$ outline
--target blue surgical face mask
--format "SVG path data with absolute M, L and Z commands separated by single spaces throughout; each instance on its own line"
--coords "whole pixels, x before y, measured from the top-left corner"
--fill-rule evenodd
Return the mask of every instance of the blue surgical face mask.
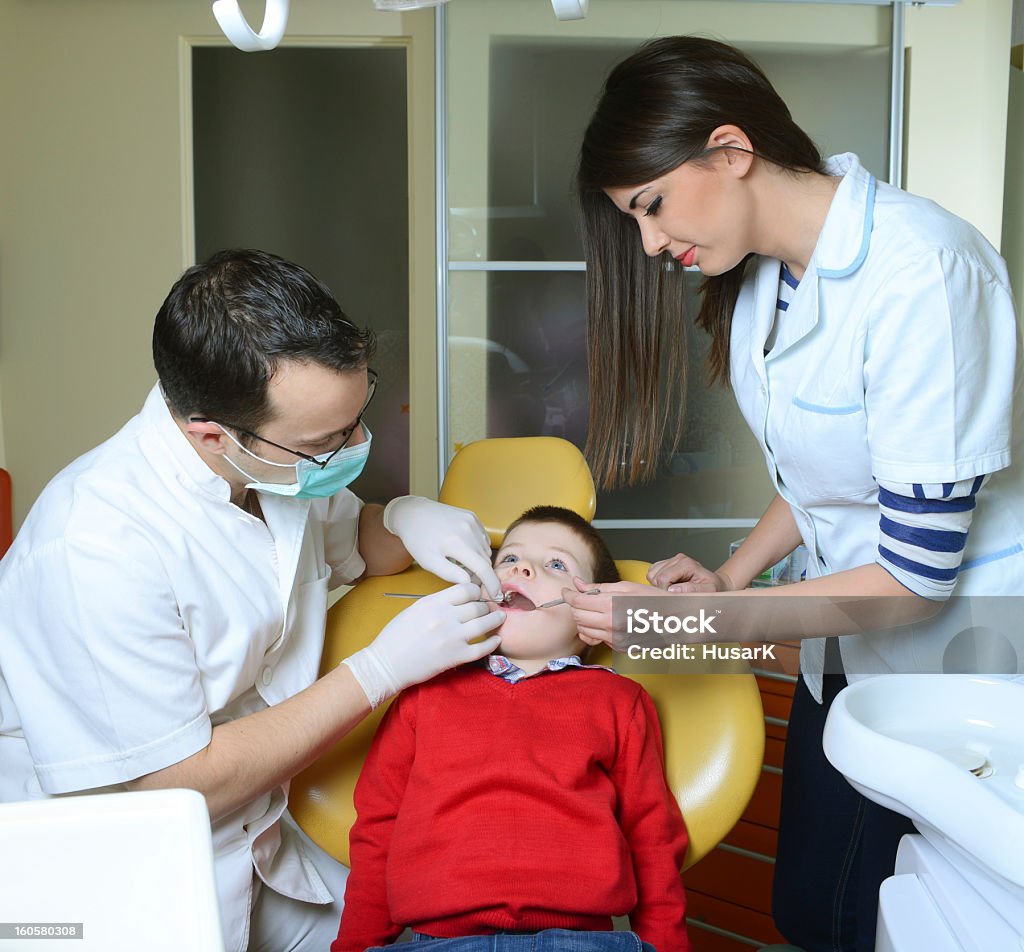
M 301 459 L 294 464 L 278 463 L 264 459 L 243 446 L 226 428 L 220 428 L 246 454 L 267 465 L 295 470 L 296 482 L 283 484 L 259 482 L 225 454 L 225 459 L 239 472 L 252 482 L 246 483 L 246 488 L 265 493 L 294 498 L 322 498 L 334 495 L 354 481 L 361 474 L 369 453 L 372 436 L 366 425 L 361 423 L 366 438 L 363 442 L 338 450 L 333 456 L 329 453 L 314 458 L 322 461 L 329 459 L 326 466 L 321 467 L 308 460 Z

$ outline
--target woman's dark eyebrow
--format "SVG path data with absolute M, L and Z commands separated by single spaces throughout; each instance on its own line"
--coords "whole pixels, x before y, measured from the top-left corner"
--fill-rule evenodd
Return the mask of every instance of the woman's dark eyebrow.
M 630 201 L 628 206 L 629 210 L 635 210 L 636 208 L 637 199 L 645 192 L 649 190 L 653 186 L 649 186 L 642 189 L 634 195 Z

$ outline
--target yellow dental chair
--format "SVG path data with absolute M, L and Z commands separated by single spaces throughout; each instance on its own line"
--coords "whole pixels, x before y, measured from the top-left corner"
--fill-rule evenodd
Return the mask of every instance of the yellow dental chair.
M 745 662 L 739 662 L 726 673 L 636 676 L 653 698 L 663 727 L 667 778 L 680 803 L 690 838 L 685 867 L 693 866 L 726 835 L 746 808 L 760 775 L 764 748 L 764 720 L 757 682 Z M 466 446 L 453 458 L 438 497 L 442 502 L 475 511 L 489 533 L 492 546 L 498 545 L 508 524 L 532 505 L 560 505 L 592 520 L 596 507 L 594 483 L 584 458 L 573 444 L 551 436 L 484 440 Z M 352 796 L 362 763 L 384 709 L 375 712 L 320 759 L 292 781 L 289 800 L 292 815 L 309 836 L 337 860 L 349 865 L 348 835 L 355 818 Z M 366 578 L 329 610 L 321 671 L 327 671 L 370 641 L 408 602 L 383 596 L 384 592 L 431 593 L 449 584 L 415 566 L 398 575 Z M 644 583 L 647 562 L 617 561 L 623 579 Z M 615 667 L 613 652 L 603 646 L 590 654 L 588 661 Z

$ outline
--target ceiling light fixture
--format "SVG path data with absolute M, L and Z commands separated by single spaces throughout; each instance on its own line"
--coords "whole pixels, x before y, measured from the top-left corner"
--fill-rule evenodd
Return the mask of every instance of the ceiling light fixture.
M 274 49 L 283 37 L 287 23 L 289 10 L 289 0 L 266 0 L 263 23 L 259 32 L 254 31 L 247 21 L 239 6 L 238 0 L 213 0 L 212 11 L 222 31 L 235 47 L 246 52 L 268 51 Z M 373 0 L 375 8 L 382 11 L 399 12 L 444 5 L 449 0 Z M 550 0 L 557 20 L 570 20 L 583 19 L 586 15 L 588 0 Z
M 235 47 L 246 52 L 268 51 L 274 49 L 283 37 L 288 18 L 289 0 L 266 0 L 264 19 L 259 33 L 255 32 L 249 25 L 236 0 L 214 0 L 212 7 L 213 13 L 222 31 Z
M 437 7 L 449 1 L 447 0 L 374 0 L 374 5 L 378 10 L 399 12 L 428 7 Z
M 585 18 L 588 4 L 588 0 L 551 0 L 552 7 L 556 17 L 559 20 L 573 20 Z

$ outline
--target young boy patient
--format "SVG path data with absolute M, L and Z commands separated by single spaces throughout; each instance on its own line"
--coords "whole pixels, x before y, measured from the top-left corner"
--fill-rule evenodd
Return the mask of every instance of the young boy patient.
M 556 507 L 535 507 L 512 523 L 497 554 L 494 567 L 509 598 L 499 653 L 405 690 L 386 713 L 370 750 L 355 791 L 357 814 L 350 841 L 351 869 L 340 928 L 331 952 L 356 952 L 391 943 L 407 925 L 417 941 L 434 940 L 428 952 L 471 952 L 479 950 L 633 950 L 687 952 L 690 948 L 684 925 L 685 897 L 679 873 L 688 843 L 682 816 L 665 780 L 661 731 L 651 699 L 640 685 L 603 667 L 581 664 L 582 645 L 568 605 L 530 610 L 559 597 L 575 576 L 596 582 L 618 581 L 617 569 L 596 529 L 575 513 Z M 612 931 L 612 916 L 628 915 L 633 932 Z

